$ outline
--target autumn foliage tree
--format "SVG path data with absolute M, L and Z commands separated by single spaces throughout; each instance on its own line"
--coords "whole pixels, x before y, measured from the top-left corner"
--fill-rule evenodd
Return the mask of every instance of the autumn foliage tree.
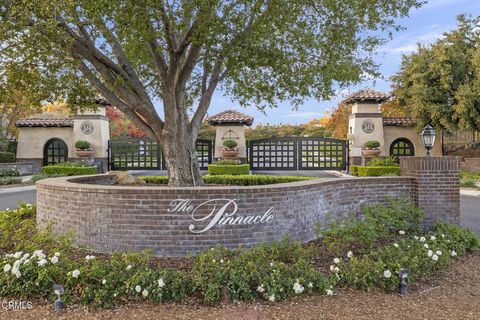
M 0 40 L 6 49 L 1 52 L 8 59 L 19 61 L 37 60 L 44 70 L 55 74 L 59 87 L 70 89 L 70 99 L 77 99 L 73 105 L 88 103 L 76 97 L 88 97 L 88 87 L 81 83 L 87 80 L 108 102 L 117 107 L 139 128 L 162 145 L 169 176 L 169 186 L 198 186 L 203 183 L 195 154 L 195 142 L 214 93 L 218 87 L 243 106 L 254 105 L 260 108 L 265 108 L 287 100 L 298 106 L 305 98 L 329 99 L 333 94 L 335 84 L 341 87 L 360 82 L 365 75 L 377 75 L 377 70 L 371 54 L 394 31 L 398 29 L 397 18 L 407 16 L 410 9 L 421 5 L 421 0 L 347 0 L 339 1 L 283 0 L 192 0 L 119 0 L 74 1 L 56 0 L 18 0 L 1 2 L 0 21 L 2 28 Z M 160 117 L 153 104 L 158 101 L 162 105 L 164 117 Z

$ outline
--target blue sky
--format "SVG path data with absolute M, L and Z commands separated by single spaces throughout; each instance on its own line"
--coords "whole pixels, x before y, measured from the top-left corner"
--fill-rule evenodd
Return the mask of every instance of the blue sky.
M 441 37 L 442 33 L 456 28 L 456 16 L 463 13 L 475 15 L 480 15 L 480 0 L 430 0 L 421 9 L 412 10 L 409 17 L 399 21 L 406 29 L 395 34 L 392 40 L 378 49 L 376 60 L 380 65 L 380 70 L 382 78 L 366 81 L 355 87 L 349 88 L 349 92 L 342 92 L 336 97 L 329 101 L 308 100 L 294 112 L 289 102 L 278 104 L 278 108 L 266 110 L 266 115 L 260 112 L 253 107 L 242 109 L 227 96 L 223 96 L 221 92 L 217 91 L 213 98 L 209 112 L 209 116 L 227 109 L 236 109 L 255 117 L 254 125 L 261 123 L 277 124 L 282 123 L 305 123 L 314 118 L 320 118 L 329 110 L 333 109 L 342 99 L 344 95 L 364 87 L 369 87 L 381 91 L 388 92 L 390 88 L 389 78 L 399 69 L 402 54 L 408 53 L 415 50 L 417 42 L 430 43 Z

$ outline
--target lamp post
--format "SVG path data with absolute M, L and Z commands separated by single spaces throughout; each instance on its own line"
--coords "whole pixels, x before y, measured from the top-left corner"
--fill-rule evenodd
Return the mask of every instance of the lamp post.
M 421 137 L 425 147 L 427 151 L 427 156 L 431 156 L 431 151 L 434 145 L 435 139 L 435 131 L 433 127 L 429 124 L 424 127 L 424 128 L 421 133 Z

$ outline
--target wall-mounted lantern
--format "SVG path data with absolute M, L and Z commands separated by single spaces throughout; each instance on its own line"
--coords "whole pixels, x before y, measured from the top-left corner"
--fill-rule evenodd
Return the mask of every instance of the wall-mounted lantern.
M 431 156 L 431 151 L 434 145 L 435 139 L 435 131 L 433 127 L 429 124 L 427 125 L 426 125 L 421 133 L 421 137 L 425 147 L 427 151 L 427 156 Z

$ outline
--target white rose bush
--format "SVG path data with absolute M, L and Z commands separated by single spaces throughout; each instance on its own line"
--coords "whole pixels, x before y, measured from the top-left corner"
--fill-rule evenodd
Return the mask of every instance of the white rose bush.
M 55 300 L 56 296 L 52 289 L 53 285 L 60 284 L 65 288 L 64 302 L 109 307 L 131 300 L 162 302 L 180 302 L 189 299 L 197 299 L 207 304 L 216 304 L 226 298 L 230 301 L 250 301 L 261 299 L 273 303 L 295 296 L 314 294 L 333 295 L 337 286 L 349 286 L 366 290 L 376 287 L 391 291 L 398 291 L 400 268 L 409 268 L 409 284 L 422 277 L 431 275 L 447 266 L 452 261 L 463 255 L 480 249 L 478 237 L 466 230 L 451 224 L 439 223 L 428 233 L 421 233 L 421 212 L 409 203 L 399 200 L 386 206 L 371 206 L 365 208 L 363 219 L 334 224 L 320 232 L 321 244 L 313 247 L 292 242 L 287 239 L 267 245 L 261 245 L 253 248 L 232 250 L 221 246 L 213 248 L 191 259 L 192 263 L 186 269 L 163 268 L 150 252 L 123 254 L 103 255 L 72 248 L 72 239 L 68 236 L 54 236 L 48 231 L 35 231 L 35 206 L 24 205 L 15 210 L 0 213 L 0 296 L 6 296 L 26 298 L 39 297 Z

